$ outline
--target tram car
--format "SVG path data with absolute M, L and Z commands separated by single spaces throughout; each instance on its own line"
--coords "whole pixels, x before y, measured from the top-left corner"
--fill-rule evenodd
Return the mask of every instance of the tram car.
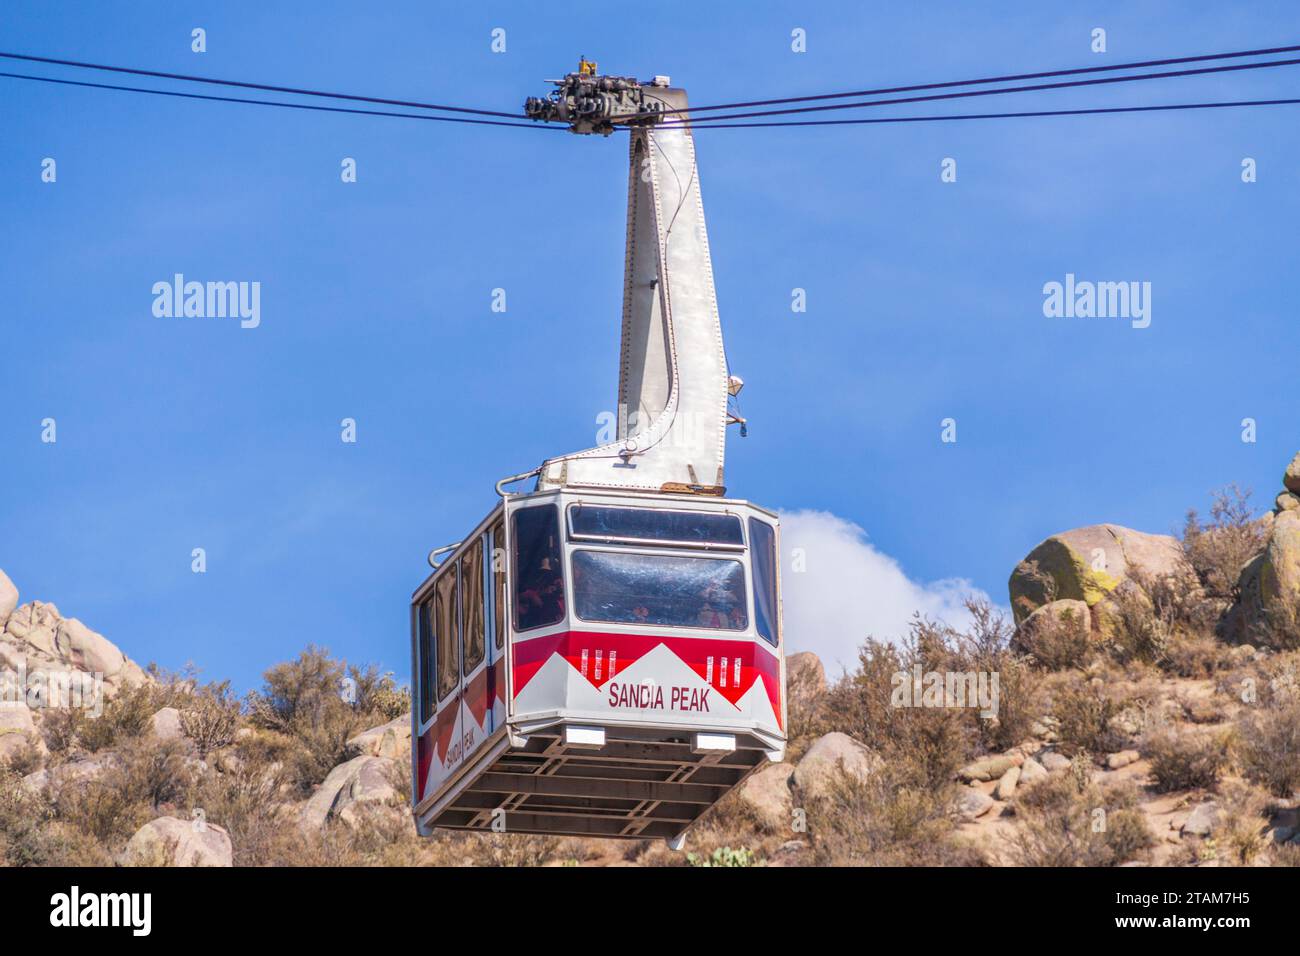
M 677 839 L 699 816 L 754 769 L 784 755 L 784 712 L 777 516 L 743 500 L 555 491 L 509 496 L 445 558 L 415 593 L 411 607 L 414 659 L 412 796 L 418 827 L 426 835 L 435 827 L 610 837 Z

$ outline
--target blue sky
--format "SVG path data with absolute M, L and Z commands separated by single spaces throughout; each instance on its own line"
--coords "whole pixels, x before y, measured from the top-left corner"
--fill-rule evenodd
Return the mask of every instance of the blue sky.
M 131 657 L 253 685 L 264 668 L 310 643 L 407 673 L 406 605 L 430 547 L 458 538 L 494 503 L 494 480 L 594 442 L 597 414 L 613 405 L 622 275 L 626 162 L 624 141 L 167 99 L 0 80 L 0 189 L 4 364 L 0 384 L 0 564 L 28 599 L 50 600 L 118 643 Z M 1003 603 L 1009 570 L 1043 536 L 1101 520 L 1168 532 L 1215 487 L 1238 480 L 1269 505 L 1300 438 L 1295 409 L 1295 226 L 1300 198 L 1300 107 L 854 128 L 699 132 L 698 151 L 721 313 L 751 435 L 729 442 L 729 489 L 768 506 L 828 512 L 859 527 L 917 583 L 961 577 Z M 1300 36 L 1294 3 L 1261 3 L 1218 10 L 1175 3 L 949 4 L 662 3 L 651 6 L 319 2 L 297 10 L 264 3 L 107 2 L 75 5 L 10 0 L 0 10 L 0 50 L 508 110 L 588 55 L 608 73 L 670 76 L 701 104 L 1290 44 Z M 1298 95 L 1296 68 L 976 101 L 987 109 L 1071 107 Z M 260 281 L 262 325 L 153 317 L 151 285 L 179 272 L 192 279 Z M 1152 283 L 1152 324 L 1043 317 L 1042 285 L 1065 277 Z M 358 183 L 340 182 L 341 158 L 357 159 Z M 1108 53 L 1089 51 L 1091 29 L 1107 29 Z M 940 183 L 942 158 L 958 160 L 957 183 Z M 1241 183 L 1242 157 L 1258 161 L 1258 183 Z M 206 29 L 208 53 L 190 52 L 191 28 Z M 339 441 L 342 418 L 357 419 L 358 442 Z M 42 158 L 57 159 L 57 183 L 41 183 Z M 1258 420 L 1258 442 L 1241 442 L 1242 418 Z M 206 548 L 208 572 L 191 573 L 192 548 Z M 957 419 L 957 443 L 939 441 L 944 417 Z M 807 289 L 808 312 L 790 312 L 794 287 Z M 508 312 L 491 312 L 491 289 L 507 290 Z M 807 30 L 807 53 L 790 52 L 793 28 Z M 57 419 L 57 443 L 40 442 L 44 418 Z M 490 51 L 494 27 L 506 29 L 507 53 Z M 898 114 L 965 109 L 917 103 Z M 844 633 L 863 635 L 846 602 Z

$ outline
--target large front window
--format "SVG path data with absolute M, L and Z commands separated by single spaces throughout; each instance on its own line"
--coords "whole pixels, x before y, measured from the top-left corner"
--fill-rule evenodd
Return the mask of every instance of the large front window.
M 586 621 L 742 630 L 748 625 L 745 579 L 742 564 L 736 560 L 677 556 L 588 551 L 584 550 L 573 553 L 572 565 L 577 616 Z
M 521 509 L 513 515 L 515 599 L 515 628 L 520 631 L 556 624 L 565 618 L 564 591 L 557 512 L 554 505 Z

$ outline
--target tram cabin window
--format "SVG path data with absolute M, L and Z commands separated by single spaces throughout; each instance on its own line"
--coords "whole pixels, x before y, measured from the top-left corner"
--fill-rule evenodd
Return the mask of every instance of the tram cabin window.
M 777 601 L 776 564 L 777 560 L 774 528 L 767 523 L 751 517 L 749 523 L 755 602 L 755 622 L 758 634 L 774 646 L 778 644 L 777 626 Z
M 485 654 L 485 628 L 483 570 L 483 547 L 481 538 L 472 543 L 461 560 L 461 600 L 463 612 L 463 668 L 466 676 L 483 661 Z
M 557 510 L 553 505 L 521 509 L 513 515 L 515 606 L 515 624 L 517 630 L 522 631 L 555 624 L 562 620 L 566 614 Z
M 442 701 L 459 686 L 459 673 L 460 659 L 457 623 L 456 568 L 451 567 L 435 582 L 434 615 L 435 636 L 437 647 L 437 678 L 438 700 Z
M 491 536 L 492 546 L 491 560 L 493 591 L 494 643 L 497 650 L 503 647 L 505 628 L 505 616 L 508 599 L 506 593 L 505 540 L 503 523 L 499 522 L 494 525 Z
M 701 544 L 744 545 L 740 520 L 736 515 L 713 512 L 682 512 L 576 504 L 569 507 L 570 528 L 575 536 L 599 538 L 648 540 Z
M 577 616 L 587 621 L 705 628 L 738 631 L 748 626 L 744 569 L 737 560 L 582 550 L 573 553 L 574 592 Z
M 426 600 L 417 607 L 417 628 L 419 655 L 420 711 L 420 722 L 424 723 L 431 719 L 434 711 L 435 693 L 434 687 L 436 670 L 434 664 L 434 646 L 431 626 L 432 602 Z

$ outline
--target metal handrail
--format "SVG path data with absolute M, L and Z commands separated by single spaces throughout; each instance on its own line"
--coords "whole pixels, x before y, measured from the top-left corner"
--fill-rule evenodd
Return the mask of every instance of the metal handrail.
M 430 566 L 436 570 L 440 566 L 441 562 L 436 562 L 434 559 L 436 555 L 453 551 L 463 543 L 461 540 L 457 542 L 431 550 L 428 555 L 427 559 Z
M 498 481 L 495 486 L 496 493 L 503 498 L 507 497 L 507 493 L 503 489 L 503 485 L 526 479 L 540 474 L 542 470 L 542 465 L 532 470 L 524 473 L 507 477 Z

